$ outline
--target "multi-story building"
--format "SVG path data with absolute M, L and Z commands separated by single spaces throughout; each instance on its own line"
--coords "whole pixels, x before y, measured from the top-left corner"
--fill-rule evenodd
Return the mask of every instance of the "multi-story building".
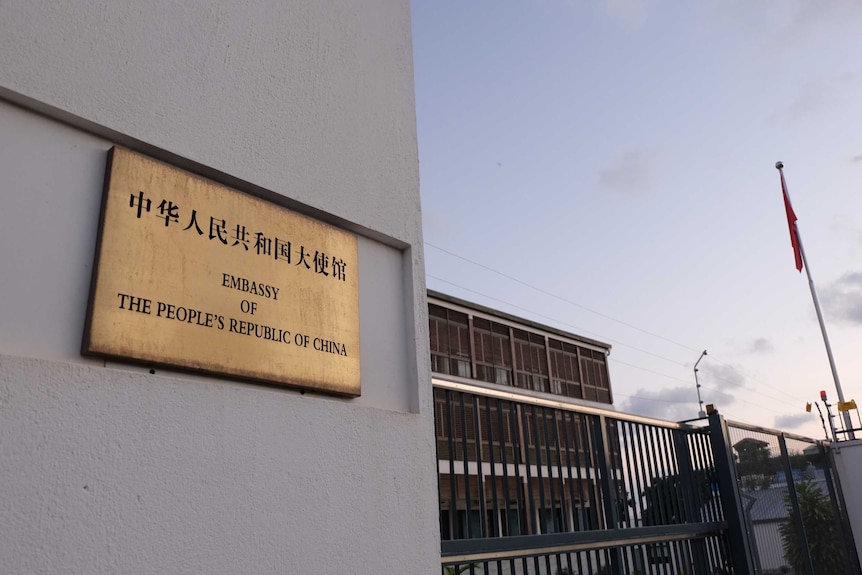
M 429 336 L 435 406 L 435 426 L 439 478 L 441 535 L 444 540 L 558 532 L 597 528 L 603 524 L 596 474 L 601 433 L 595 428 L 594 420 L 580 412 L 555 409 L 562 404 L 608 409 L 613 402 L 607 364 L 610 345 L 435 292 L 429 292 Z
M 570 399 L 609 404 L 613 403 L 607 364 L 610 345 L 435 292 L 429 291 L 429 320 L 432 372 L 435 377 L 493 384 L 528 392 L 537 392 Z

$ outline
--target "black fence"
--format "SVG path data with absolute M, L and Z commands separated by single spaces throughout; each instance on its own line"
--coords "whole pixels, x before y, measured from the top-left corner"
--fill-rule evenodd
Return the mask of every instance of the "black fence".
M 809 498 L 806 488 L 825 495 L 834 513 L 830 518 L 840 545 L 840 567 L 829 573 L 858 573 L 858 560 L 848 538 L 849 530 L 825 444 L 772 431 L 765 451 L 753 428 L 727 423 L 717 414 L 692 425 L 672 423 L 435 379 L 434 397 L 438 468 L 442 573 L 583 575 L 620 574 L 822 573 L 819 560 L 804 551 L 802 571 L 783 551 L 782 532 L 804 534 L 804 523 L 819 529 L 787 492 Z M 776 508 L 768 526 L 757 504 L 767 502 Z M 805 477 L 826 478 L 810 487 Z M 802 549 L 811 538 L 797 541 Z M 788 472 L 781 484 L 781 470 Z
M 440 522 L 444 573 L 545 573 L 549 574 L 640 573 L 680 573 L 695 566 L 701 573 L 711 573 L 729 566 L 729 552 L 724 533 L 726 529 L 708 429 L 637 417 L 451 383 L 435 382 L 435 418 L 439 480 Z
M 834 474 L 830 451 L 820 442 L 791 434 L 731 422 L 727 424 L 735 463 L 735 478 L 743 504 L 743 518 L 755 573 L 765 575 L 788 573 L 859 573 L 859 567 L 839 484 Z

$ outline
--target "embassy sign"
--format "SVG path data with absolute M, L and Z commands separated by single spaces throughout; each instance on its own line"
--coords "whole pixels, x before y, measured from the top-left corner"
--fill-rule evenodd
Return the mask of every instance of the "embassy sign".
M 360 381 L 357 238 L 352 234 L 267 202 L 123 149 L 113 148 L 109 154 L 90 298 L 82 350 L 84 354 L 187 369 L 348 396 L 360 396 Z

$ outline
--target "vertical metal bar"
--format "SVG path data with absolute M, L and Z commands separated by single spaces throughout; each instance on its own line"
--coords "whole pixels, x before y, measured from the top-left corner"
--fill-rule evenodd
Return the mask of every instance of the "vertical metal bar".
M 695 513 L 693 509 L 686 510 L 685 506 L 686 502 L 685 491 L 683 485 L 681 465 L 676 448 L 677 448 L 677 442 L 676 433 L 682 433 L 682 431 L 677 429 L 673 430 L 665 428 L 661 428 L 658 433 L 662 436 L 662 442 L 667 460 L 668 468 L 671 476 L 675 478 L 673 482 L 673 491 L 674 513 L 676 515 L 678 523 L 687 523 L 686 517 L 695 517 L 696 521 L 700 521 L 700 513 Z M 688 466 L 691 469 L 691 455 L 687 452 L 682 452 Z M 695 485 L 694 480 L 690 484 Z
M 584 530 L 583 519 L 586 513 L 585 508 L 586 500 L 589 496 L 585 498 L 584 493 L 583 477 L 580 453 L 583 447 L 583 439 L 579 432 L 580 420 L 585 416 L 582 414 L 573 414 L 571 418 L 570 432 L 572 435 L 574 446 L 575 467 L 577 479 L 578 501 L 581 514 L 578 518 L 578 531 Z
M 547 416 L 548 408 L 541 407 L 541 412 L 544 431 L 545 451 L 547 463 L 548 479 L 550 495 L 550 511 L 551 519 L 555 526 L 555 531 L 557 531 L 556 522 L 556 492 L 554 488 L 553 468 L 552 464 L 551 447 L 548 418 Z M 556 410 L 550 410 L 554 416 L 554 425 L 556 428 Z M 559 498 L 562 500 L 562 496 Z
M 514 403 L 510 403 L 509 418 L 511 432 L 513 444 L 513 453 L 518 459 L 514 465 L 516 480 L 516 490 L 517 506 L 519 526 L 519 534 L 523 535 L 527 528 L 527 519 L 524 499 L 523 484 L 520 473 L 522 463 L 527 463 L 523 443 L 523 438 L 519 424 L 519 420 L 520 406 Z M 522 519 L 525 525 L 522 525 Z
M 528 523 L 531 528 L 530 534 L 538 534 L 537 525 L 535 501 L 533 493 L 533 489 L 529 447 L 524 439 L 528 435 L 525 431 L 528 429 L 525 411 L 526 405 L 519 405 L 522 439 L 522 446 L 524 453 L 525 472 L 527 483 L 527 495 L 526 499 L 529 507 L 529 518 Z
M 704 521 L 701 515 L 701 487 L 698 482 L 686 436 L 687 432 L 678 429 L 671 432 L 671 440 L 673 444 L 679 480 L 677 486 L 683 499 L 680 520 L 685 523 L 698 523 Z M 706 545 L 703 539 L 691 540 L 692 561 L 697 575 L 707 575 L 709 570 Z M 679 500 L 675 493 L 674 499 Z
M 560 517 L 561 521 L 560 530 L 564 532 L 571 531 L 570 526 L 566 493 L 566 485 L 562 462 L 562 446 L 560 438 L 560 421 L 566 412 L 562 410 L 553 410 L 553 450 L 556 454 L 556 458 L 557 482 L 559 487 L 560 513 Z
M 503 472 L 503 489 L 505 516 L 506 533 L 500 533 L 503 535 L 510 534 L 511 529 L 510 522 L 510 505 L 511 501 L 510 497 L 508 471 L 507 451 L 505 439 L 505 433 L 504 420 L 507 416 L 503 408 L 502 399 L 496 398 L 496 406 L 498 417 L 498 423 L 501 448 L 501 460 Z
M 670 518 L 668 515 L 668 501 L 663 489 L 657 488 L 661 485 L 661 472 L 659 468 L 657 450 L 653 436 L 654 426 L 648 425 L 643 428 L 645 437 L 645 441 L 648 445 L 647 452 L 649 455 L 647 461 L 650 471 L 652 481 L 657 490 L 657 498 L 659 502 L 659 513 L 662 525 L 666 525 L 670 524 Z
M 637 424 L 629 422 L 629 440 L 631 444 L 635 481 L 635 489 L 637 490 L 638 500 L 637 498 L 640 515 L 640 523 L 643 527 L 645 518 L 644 493 L 646 482 L 641 472 L 642 466 L 642 454 L 637 443 Z
M 637 527 L 638 502 L 639 496 L 634 481 L 632 469 L 632 452 L 629 443 L 630 428 L 631 428 L 630 422 L 620 420 L 618 424 L 620 427 L 620 435 L 622 439 L 622 444 L 620 447 L 620 457 L 625 453 L 625 466 L 624 474 L 627 479 L 627 484 L 631 506 L 631 511 L 626 511 L 629 526 L 633 527 Z
M 710 508 L 712 511 L 712 516 L 715 521 L 724 519 L 724 514 L 720 499 L 720 487 L 717 494 L 712 488 L 713 485 L 719 485 L 716 468 L 710 436 L 706 434 L 699 434 L 696 437 L 700 449 L 703 453 L 704 468 L 711 486 L 710 493 Z
M 487 520 L 487 507 L 484 489 L 484 475 L 482 451 L 482 440 L 480 420 L 478 396 L 473 393 L 472 398 L 473 421 L 475 442 L 476 443 L 477 483 L 477 491 L 479 500 L 480 516 L 479 524 L 481 537 L 488 537 Z
M 470 357 L 471 377 L 478 380 L 476 367 L 477 367 L 476 359 L 475 344 L 474 319 L 472 314 L 468 314 L 468 326 Z M 447 317 L 447 323 L 448 321 L 448 315 Z
M 610 455 L 613 474 L 615 493 L 617 500 L 616 512 L 618 524 L 621 527 L 629 524 L 629 520 L 628 507 L 626 497 L 627 492 L 626 487 L 622 448 L 620 443 L 621 421 L 610 419 L 606 431 L 611 449 Z
M 714 466 L 708 446 L 709 439 L 699 431 L 689 433 L 687 441 L 695 463 L 695 468 L 694 476 L 695 480 L 706 481 L 710 486 L 710 496 L 706 506 L 708 511 L 707 518 L 712 521 L 716 521 L 721 519 L 721 515 L 720 508 L 717 504 L 715 495 L 712 489 L 712 485 L 716 482 L 715 475 Z
M 605 524 L 607 529 L 615 529 L 619 528 L 615 478 L 612 462 L 610 443 L 608 439 L 608 421 L 604 415 L 599 415 L 596 427 L 597 453 L 601 470 L 601 478 L 605 516 Z M 612 550 L 607 550 L 610 556 L 612 573 L 620 573 L 622 562 L 621 549 L 617 547 Z
M 493 509 L 493 518 L 492 527 L 494 531 L 493 534 L 486 533 L 486 536 L 502 536 L 502 530 L 500 527 L 500 518 L 498 497 L 496 481 L 497 478 L 495 466 L 494 449 L 494 433 L 491 414 L 492 408 L 490 397 L 484 396 L 485 404 L 486 418 L 488 433 L 488 447 L 490 471 Z M 501 447 L 501 453 L 505 448 L 501 436 L 498 440 Z M 500 417 L 499 412 L 497 412 L 498 421 Z
M 572 459 L 569 441 L 567 418 L 571 412 L 561 411 L 559 414 L 561 418 L 560 428 L 563 438 L 563 445 L 565 450 L 567 482 L 569 494 L 569 504 L 570 514 L 569 531 L 573 532 L 577 530 L 576 519 L 575 495 L 574 488 L 572 470 Z M 571 414 L 573 418 L 575 414 Z
M 465 404 L 464 397 L 465 393 L 460 391 L 460 417 L 462 437 L 463 462 L 464 470 L 465 498 L 466 530 L 467 538 L 473 538 L 473 533 L 471 517 L 472 510 L 471 505 L 470 479 L 468 453 Z
M 653 443 L 656 456 L 658 471 L 663 481 L 668 485 L 668 489 L 665 493 L 668 524 L 674 524 L 680 522 L 680 517 L 678 507 L 678 499 L 674 490 L 673 477 L 668 471 L 669 467 L 666 458 L 666 446 L 663 441 L 661 429 L 652 426 L 650 429 L 653 439 Z
M 567 425 L 568 429 L 567 436 L 571 435 L 574 448 L 574 453 L 576 469 L 578 495 L 579 515 L 577 518 L 577 526 L 579 531 L 584 530 L 583 519 L 586 515 L 581 462 L 579 453 L 583 443 L 582 437 L 578 432 L 580 420 L 584 415 L 571 413 L 571 424 Z M 579 572 L 583 572 L 581 553 L 577 553 L 576 558 Z M 573 508 L 573 516 L 576 511 Z
M 634 438 L 637 444 L 638 460 L 640 470 L 641 486 L 642 492 L 646 492 L 646 490 L 652 486 L 647 467 L 647 460 L 646 451 L 642 438 L 643 424 L 636 424 Z M 657 525 L 661 523 L 660 517 L 656 517 L 657 510 L 651 510 L 653 523 Z M 653 504 L 658 503 L 654 499 Z M 649 506 L 649 502 L 647 502 L 647 507 Z
M 457 477 L 455 473 L 454 424 L 454 416 L 452 412 L 452 390 L 445 390 L 447 430 L 450 488 L 449 532 L 451 541 L 458 538 L 455 530 L 457 511 Z
M 739 489 L 736 479 L 736 473 L 731 444 L 727 425 L 723 417 L 714 411 L 709 417 L 710 436 L 714 461 L 720 490 L 723 513 L 728 526 L 726 533 L 734 575 L 755 575 L 755 570 L 752 561 L 753 555 Z
M 587 472 L 589 481 L 586 486 L 587 497 L 590 503 L 589 512 L 591 518 L 595 515 L 597 523 L 598 521 L 598 506 L 596 490 L 596 486 L 598 479 L 598 471 L 594 465 L 593 456 L 595 450 L 593 447 L 592 436 L 589 431 L 591 426 L 587 424 L 596 416 L 590 416 L 583 414 L 579 414 L 578 421 L 578 426 L 582 440 L 585 469 Z M 590 573 L 592 573 L 593 565 L 593 554 L 589 551 L 586 555 L 587 566 Z M 594 529 L 600 528 L 600 525 L 590 526 Z M 579 468 L 579 479 L 580 477 L 580 466 Z
M 651 489 L 654 494 L 650 502 L 654 507 L 651 512 L 654 525 L 664 525 L 668 523 L 665 511 L 665 498 L 656 482 L 657 476 L 653 462 L 654 447 L 650 441 L 650 426 L 640 423 L 637 430 L 637 437 L 644 479 L 644 489 Z M 653 543 L 647 545 L 648 556 L 651 555 L 655 558 L 662 558 L 665 547 L 664 543 Z M 660 573 L 667 574 L 670 566 L 662 561 L 657 563 L 657 568 Z
M 799 540 L 799 549 L 801 553 L 804 567 L 809 575 L 815 575 L 814 566 L 809 551 L 809 546 L 798 498 L 789 458 L 789 455 L 786 444 L 786 437 L 784 433 L 779 433 L 778 438 L 782 464 L 787 484 L 789 501 L 791 505 L 791 515 Z
M 597 416 L 591 416 L 581 415 L 580 420 L 580 425 L 583 436 L 584 446 L 584 458 L 590 480 L 586 486 L 588 497 L 590 504 L 590 517 L 595 519 L 596 525 L 592 528 L 597 529 L 602 528 L 598 524 L 600 517 L 601 507 L 597 491 L 598 487 L 598 469 L 595 462 L 595 452 L 597 448 L 594 445 L 594 435 L 591 428 L 595 425 L 594 421 Z
M 684 523 L 684 514 L 679 472 L 679 466 L 675 456 L 673 435 L 670 429 L 664 428 L 656 430 L 660 437 L 663 450 L 663 456 L 666 461 L 667 471 L 668 476 L 674 478 L 671 484 L 671 497 L 673 513 L 676 519 L 675 523 Z
M 542 514 L 546 511 L 545 506 L 545 492 L 542 471 L 541 451 L 539 431 L 539 422 L 536 407 L 534 403 L 531 407 L 531 411 L 533 419 L 533 438 L 536 461 L 536 468 L 540 502 L 539 507 L 540 512 L 538 519 L 540 523 L 541 532 L 545 533 L 544 525 L 542 522 Z

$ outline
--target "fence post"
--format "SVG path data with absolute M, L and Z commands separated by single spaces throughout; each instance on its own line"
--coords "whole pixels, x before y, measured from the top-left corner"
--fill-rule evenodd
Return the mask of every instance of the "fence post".
M 727 523 L 727 540 L 730 550 L 734 575 L 755 575 L 752 548 L 737 480 L 732 447 L 726 422 L 720 414 L 714 412 L 709 415 L 709 422 L 711 445 L 717 477 L 719 483 L 720 495 L 724 517 Z
M 804 566 L 808 575 L 814 575 L 814 568 L 809 551 L 808 539 L 807 538 L 799 504 L 798 496 L 792 474 L 792 469 L 786 444 L 786 438 L 784 433 L 780 433 L 778 436 L 782 463 L 788 489 L 788 498 L 791 505 L 791 514 L 795 529 L 799 538 L 801 552 Z

